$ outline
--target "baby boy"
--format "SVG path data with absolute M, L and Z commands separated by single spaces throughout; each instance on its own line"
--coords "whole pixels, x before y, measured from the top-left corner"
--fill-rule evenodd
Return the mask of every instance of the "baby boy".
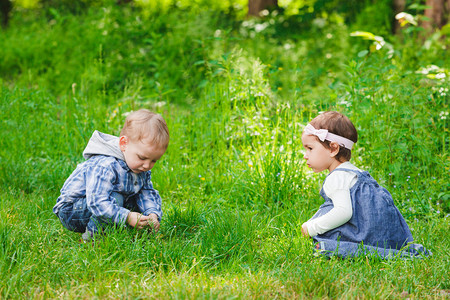
M 155 164 L 163 155 L 168 147 L 169 139 L 169 133 L 165 120 L 159 115 L 143 109 L 128 114 L 119 137 L 95 131 L 84 150 L 83 155 L 86 161 L 80 164 L 65 182 L 53 210 L 60 220 L 63 226 L 69 230 L 82 233 L 83 240 L 90 240 L 96 234 L 103 231 L 108 226 L 114 225 L 127 224 L 137 229 L 152 227 L 156 232 L 159 228 L 162 213 L 161 206 L 161 199 L 158 192 L 154 189 L 151 180 L 151 170 Z

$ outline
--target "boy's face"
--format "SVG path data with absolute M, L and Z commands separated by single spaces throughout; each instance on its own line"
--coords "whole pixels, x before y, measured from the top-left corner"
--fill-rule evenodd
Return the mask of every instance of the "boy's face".
M 120 148 L 124 155 L 125 161 L 130 169 L 137 174 L 151 170 L 155 164 L 163 155 L 165 153 L 165 149 L 142 141 L 131 141 L 127 136 L 120 136 L 119 142 Z

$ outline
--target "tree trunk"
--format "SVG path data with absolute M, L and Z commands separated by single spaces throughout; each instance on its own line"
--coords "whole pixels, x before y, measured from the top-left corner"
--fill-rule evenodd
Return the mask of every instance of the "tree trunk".
M 406 4 L 406 0 L 393 0 L 393 4 L 394 16 L 401 12 L 403 12 L 405 9 Z M 394 18 L 393 22 L 394 20 L 393 26 L 392 28 L 394 33 L 398 33 L 400 30 L 400 23 Z
M 261 15 L 259 13 L 263 10 L 267 8 L 276 7 L 274 8 L 278 7 L 278 5 L 277 0 L 248 0 L 248 15 L 253 16 L 259 16 Z
M 9 20 L 9 16 L 10 12 L 12 9 L 12 2 L 9 0 L 0 0 L 0 6 L 1 20 L 1 24 L 3 28 L 6 28 L 8 24 Z
M 450 20 L 450 0 L 447 0 L 445 4 L 444 5 L 444 24 L 442 25 L 448 24 Z
M 425 10 L 425 15 L 429 20 L 423 22 L 423 26 L 426 30 L 430 31 L 435 28 L 441 28 L 444 24 L 444 1 L 446 0 L 426 0 L 426 6 L 430 7 Z M 448 2 L 447 0 L 447 4 L 448 6 Z

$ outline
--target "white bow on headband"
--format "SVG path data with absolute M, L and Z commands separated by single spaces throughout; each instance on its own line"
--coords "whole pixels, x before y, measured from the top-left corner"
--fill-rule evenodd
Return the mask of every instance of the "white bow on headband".
M 352 149 L 354 142 L 344 137 L 328 132 L 328 130 L 324 129 L 315 129 L 311 124 L 307 124 L 307 125 L 304 130 L 304 133 L 310 135 L 314 135 L 318 137 L 321 142 L 322 140 L 322 142 L 326 140 L 333 142 L 337 142 L 339 145 L 344 147 L 350 150 Z

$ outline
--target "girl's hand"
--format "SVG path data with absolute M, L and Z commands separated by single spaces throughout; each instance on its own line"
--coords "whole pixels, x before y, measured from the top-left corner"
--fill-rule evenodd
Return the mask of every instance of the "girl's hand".
M 304 224 L 303 222 L 301 230 L 302 234 L 304 237 L 308 237 L 309 239 L 309 235 L 308 230 L 305 222 Z
M 139 230 L 140 229 L 142 229 L 150 224 L 148 223 L 151 222 L 151 217 L 149 216 L 145 216 L 139 213 L 135 212 L 130 212 L 127 217 L 127 224 Z

